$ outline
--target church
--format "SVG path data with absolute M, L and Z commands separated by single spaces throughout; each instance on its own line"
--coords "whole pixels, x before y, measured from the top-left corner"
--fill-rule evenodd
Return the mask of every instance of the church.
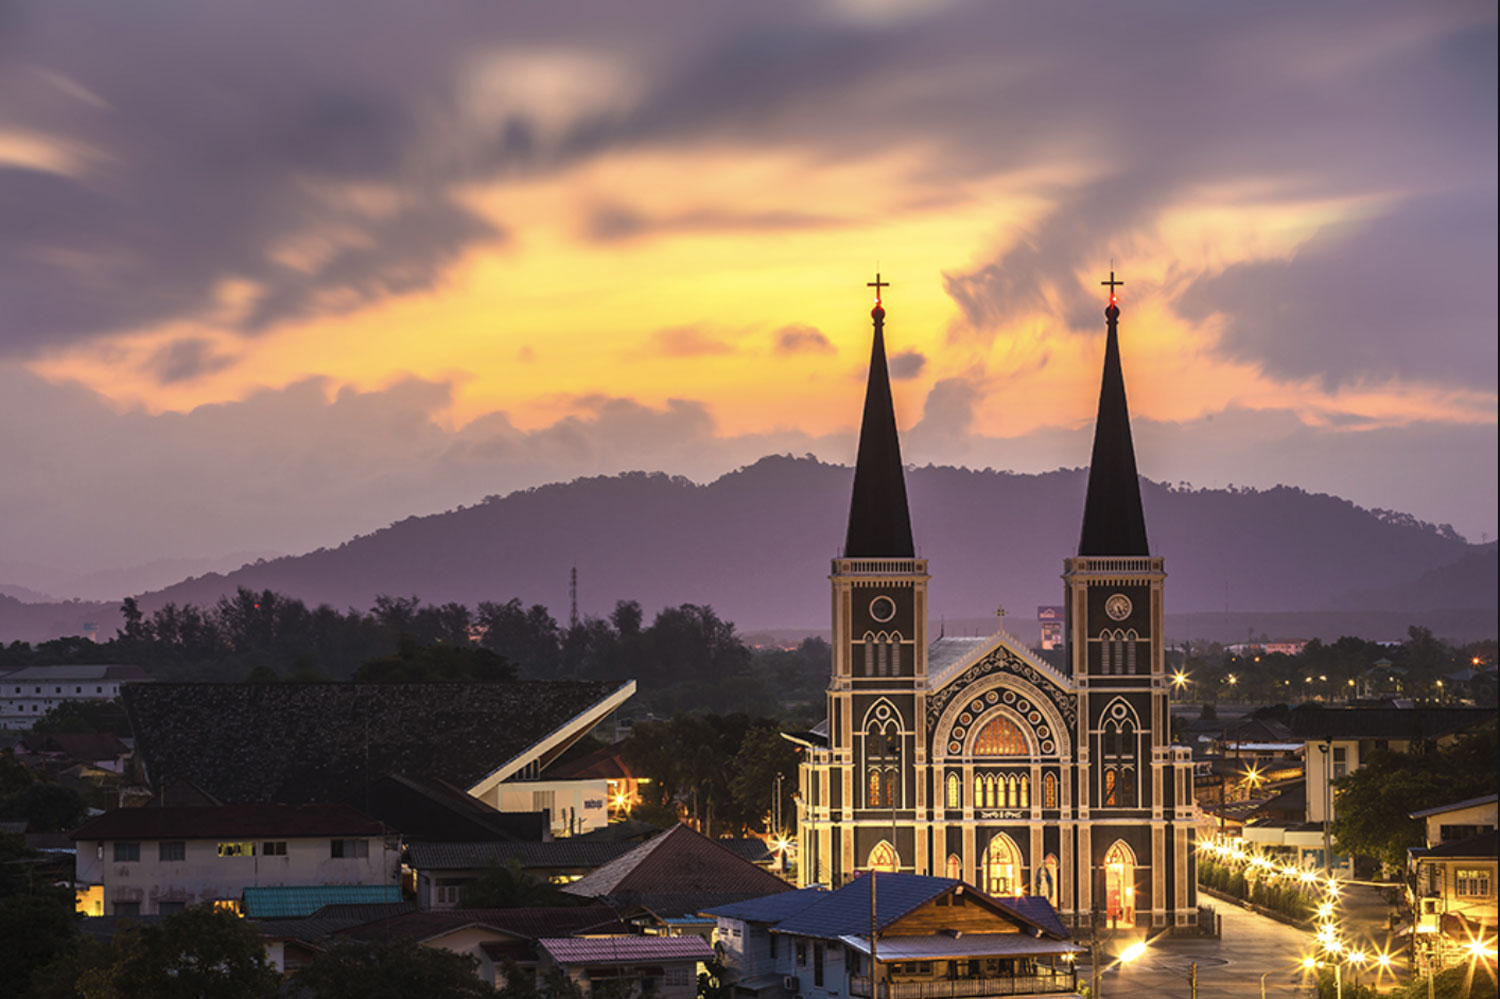
M 1077 555 L 1063 558 L 1066 666 L 1055 668 L 1002 630 L 988 638 L 928 638 L 928 561 L 916 556 L 884 344 L 884 311 L 877 274 L 872 349 L 846 540 L 831 569 L 833 656 L 827 699 L 826 743 L 807 748 L 800 771 L 799 876 L 802 884 L 844 885 L 856 872 L 873 869 L 959 878 L 995 896 L 1037 895 L 1048 899 L 1068 924 L 1160 929 L 1197 923 L 1192 767 L 1188 748 L 1171 745 L 1163 627 L 1164 559 L 1150 554 L 1135 462 L 1118 341 L 1119 305 L 1111 272 L 1104 369 Z

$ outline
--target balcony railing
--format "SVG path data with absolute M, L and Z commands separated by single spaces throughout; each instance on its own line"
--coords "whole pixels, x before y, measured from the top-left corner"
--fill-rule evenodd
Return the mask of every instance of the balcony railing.
M 840 558 L 832 560 L 832 574 L 837 575 L 925 575 L 927 571 L 927 560 L 923 558 L 887 558 L 879 559 L 857 558 Z
M 1065 994 L 1077 990 L 1076 973 L 1071 970 L 1052 973 L 1043 970 L 1036 974 L 1001 977 L 946 979 L 912 982 L 880 982 L 878 999 L 982 999 L 986 997 L 1025 996 L 1039 994 Z M 864 999 L 873 999 L 868 977 L 850 977 L 850 995 Z
M 1113 556 L 1099 557 L 1081 556 L 1065 560 L 1070 571 L 1119 574 L 1127 575 L 1161 573 L 1164 569 L 1164 561 L 1163 557 L 1141 556 Z

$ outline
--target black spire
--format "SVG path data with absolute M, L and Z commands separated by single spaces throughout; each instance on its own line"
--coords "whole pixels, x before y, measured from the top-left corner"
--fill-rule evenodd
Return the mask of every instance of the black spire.
M 897 429 L 883 338 L 884 309 L 881 303 L 880 289 L 888 285 L 878 275 L 871 285 L 876 288 L 876 304 L 871 313 L 874 329 L 872 351 L 844 555 L 848 558 L 913 558 L 914 550 Z
M 1149 551 L 1131 435 L 1128 410 L 1118 345 L 1117 324 L 1119 313 L 1114 287 L 1124 283 L 1115 280 L 1111 270 L 1110 281 L 1100 283 L 1110 286 L 1110 303 L 1105 312 L 1107 323 L 1107 343 L 1082 529 L 1078 556 L 1146 556 Z

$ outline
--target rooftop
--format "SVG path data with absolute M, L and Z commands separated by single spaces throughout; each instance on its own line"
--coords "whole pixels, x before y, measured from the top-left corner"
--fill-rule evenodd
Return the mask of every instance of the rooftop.
M 137 752 L 153 785 L 186 778 L 222 800 L 241 802 L 345 801 L 369 780 L 389 772 L 439 779 L 466 791 L 545 740 L 578 727 L 591 708 L 634 687 L 593 681 L 510 682 L 506 683 L 322 684 L 147 684 L 125 687 L 124 699 L 137 740 Z
M 714 950 L 703 938 L 693 935 L 673 937 L 631 935 L 585 938 L 568 937 L 539 939 L 537 943 L 559 963 L 576 964 L 606 964 L 675 960 L 691 960 L 704 961 L 714 959 Z
M 175 840 L 247 837 L 382 836 L 388 831 L 382 824 L 348 805 L 253 805 L 154 807 L 117 809 L 86 821 L 69 835 L 75 840 Z
M 1495 794 L 1490 794 L 1410 813 L 1410 818 L 1424 818 L 1430 816 L 1486 804 L 1497 803 L 1500 797 Z
M 718 843 L 684 825 L 679 825 L 639 845 L 563 889 L 570 894 L 596 898 L 618 895 L 625 892 L 682 895 L 702 893 L 760 895 L 792 891 L 792 886 Z
M 127 682 L 151 681 L 150 675 L 139 666 L 122 664 L 103 664 L 99 665 L 63 665 L 23 667 L 6 671 L 0 670 L 0 683 L 30 682 L 35 683 L 89 680 L 94 681 Z
M 330 905 L 390 904 L 403 901 L 400 885 L 339 885 L 247 887 L 242 890 L 246 918 L 282 918 L 307 917 Z
M 1496 720 L 1494 709 L 1457 707 L 1373 708 L 1332 708 L 1304 705 L 1292 711 L 1290 727 L 1294 736 L 1306 741 L 1358 738 L 1387 739 L 1433 739 L 1463 731 Z
M 635 843 L 598 840 L 581 840 L 573 837 L 543 842 L 496 842 L 412 843 L 407 847 L 411 866 L 418 870 L 451 870 L 474 869 L 507 862 L 511 858 L 519 859 L 523 868 L 596 868 L 618 858 L 636 847 Z

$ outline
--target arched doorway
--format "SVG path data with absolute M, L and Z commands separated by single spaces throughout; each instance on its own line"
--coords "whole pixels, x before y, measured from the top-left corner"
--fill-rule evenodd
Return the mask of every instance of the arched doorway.
M 1114 926 L 1133 927 L 1135 923 L 1135 880 L 1134 876 L 1135 858 L 1129 847 L 1121 841 L 1116 841 L 1105 854 L 1106 912 L 1110 924 Z
M 961 861 L 958 855 L 954 854 L 950 854 L 947 859 L 946 864 L 946 877 L 953 879 L 961 879 L 962 875 L 962 868 Z
M 867 865 L 867 869 L 881 872 L 894 873 L 898 871 L 898 857 L 890 842 L 882 841 L 871 850 Z
M 1014 896 L 1024 894 L 1024 877 L 1019 851 L 1013 841 L 1001 832 L 992 838 L 981 860 L 981 879 L 985 892 L 993 896 Z

